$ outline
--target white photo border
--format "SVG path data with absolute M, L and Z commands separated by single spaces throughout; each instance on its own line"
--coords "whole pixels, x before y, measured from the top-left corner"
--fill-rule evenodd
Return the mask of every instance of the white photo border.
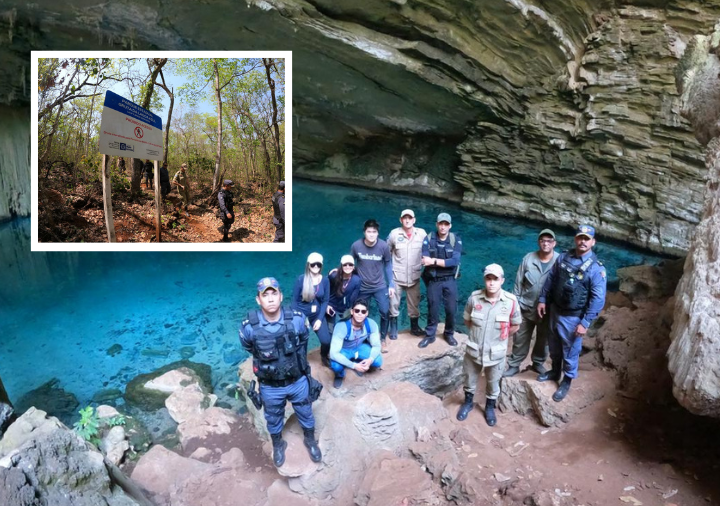
M 135 251 L 146 252 L 164 252 L 190 251 L 199 252 L 242 251 L 278 251 L 287 252 L 292 251 L 292 185 L 292 51 L 159 51 L 31 51 L 31 58 L 31 196 L 31 251 L 72 251 L 123 252 Z M 285 172 L 286 216 L 285 243 L 178 243 L 174 242 L 122 243 L 101 242 L 97 243 L 55 243 L 38 241 L 38 171 L 38 58 L 128 58 L 130 57 L 143 58 L 257 58 L 268 57 L 285 59 Z

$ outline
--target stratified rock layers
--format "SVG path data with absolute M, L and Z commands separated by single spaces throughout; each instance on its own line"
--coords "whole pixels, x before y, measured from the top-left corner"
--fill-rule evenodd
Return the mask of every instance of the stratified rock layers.
M 706 145 L 706 161 L 709 171 L 705 192 L 702 218 L 696 230 L 686 261 L 683 275 L 676 291 L 676 303 L 671 338 L 672 342 L 668 351 L 669 369 L 673 377 L 673 393 L 680 403 L 693 413 L 720 418 L 720 180 L 720 23 L 710 37 L 697 36 L 690 44 L 677 70 L 678 86 L 682 93 L 682 114 L 692 123 L 699 141 Z

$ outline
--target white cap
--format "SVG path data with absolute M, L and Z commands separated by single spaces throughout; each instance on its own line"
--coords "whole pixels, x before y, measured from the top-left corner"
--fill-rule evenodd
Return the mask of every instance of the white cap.
M 484 274 L 484 276 L 490 275 L 488 274 L 494 275 L 499 278 L 504 278 L 504 272 L 502 267 L 498 264 L 490 264 L 485 267 Z
M 407 215 L 411 216 L 411 217 L 415 218 L 415 214 L 413 210 L 409 209 L 406 209 L 401 212 L 400 218 L 402 218 Z
M 313 252 L 308 256 L 307 261 L 308 264 L 317 263 L 323 263 L 323 259 L 322 255 L 316 252 Z
M 356 264 L 352 255 L 343 255 L 340 262 L 341 262 L 341 265 L 343 265 L 347 263 L 351 263 L 354 265 Z

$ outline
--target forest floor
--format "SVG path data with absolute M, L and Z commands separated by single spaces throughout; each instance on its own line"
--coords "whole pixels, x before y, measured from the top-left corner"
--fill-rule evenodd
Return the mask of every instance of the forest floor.
M 38 211 L 38 242 L 107 242 L 102 186 L 100 182 L 75 181 L 64 171 L 58 169 L 39 182 Z M 211 191 L 210 186 L 199 186 L 191 180 L 191 202 L 186 212 L 178 208 L 182 202 L 176 188 L 167 197 L 162 216 L 161 242 L 180 242 L 203 243 L 222 242 L 222 222 L 217 216 L 219 204 L 208 205 L 207 201 Z M 254 243 L 273 241 L 275 230 L 272 221 L 273 214 L 271 201 L 272 189 L 263 187 L 259 181 L 233 187 L 235 199 L 235 221 L 230 230 L 230 242 Z M 133 195 L 127 190 L 114 191 L 112 196 L 113 214 L 117 242 L 156 242 L 154 189 L 142 186 L 140 195 Z M 129 177 L 123 176 L 129 188 Z

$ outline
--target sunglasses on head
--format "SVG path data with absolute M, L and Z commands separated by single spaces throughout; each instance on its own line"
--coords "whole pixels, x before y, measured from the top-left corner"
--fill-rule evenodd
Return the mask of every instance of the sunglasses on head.
M 344 267 L 354 267 L 354 264 L 352 263 L 345 263 L 341 265 Z
M 322 267 L 322 263 L 316 262 L 310 264 L 310 267 L 317 267 L 321 268 Z
M 353 312 L 357 314 L 367 314 L 368 312 L 368 310 L 366 309 L 353 309 Z

